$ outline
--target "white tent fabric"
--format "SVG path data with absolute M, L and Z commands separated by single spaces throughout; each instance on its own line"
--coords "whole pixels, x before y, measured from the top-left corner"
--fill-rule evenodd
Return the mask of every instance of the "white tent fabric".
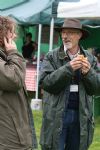
M 53 16 L 57 16 L 57 18 L 74 18 L 89 19 L 95 19 L 100 18 L 100 0 L 81 0 L 78 2 L 60 2 L 59 0 L 58 4 L 54 3 L 53 6 Z

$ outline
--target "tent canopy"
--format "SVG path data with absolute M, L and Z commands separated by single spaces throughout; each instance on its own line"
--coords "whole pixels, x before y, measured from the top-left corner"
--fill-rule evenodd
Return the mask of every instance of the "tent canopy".
M 26 25 L 24 24 L 38 24 L 43 22 L 41 21 L 47 20 L 47 23 L 50 19 L 48 18 L 49 20 L 48 20 L 45 18 L 49 15 L 51 15 L 51 5 L 54 0 L 40 0 L 42 1 L 38 0 L 13 0 L 15 1 L 9 0 L 0 0 L 0 14 L 4 16 L 8 16 L 8 15 L 13 17 L 14 18 L 18 21 L 18 23 Z
M 87 19 L 86 18 L 92 19 L 96 18 L 96 19 L 100 17 L 100 1 L 98 0 L 91 0 L 93 1 L 89 0 L 88 1 L 86 0 L 81 0 L 77 2 L 66 2 L 68 1 L 64 2 L 60 1 L 57 3 L 54 2 L 53 5 L 53 7 L 54 5 L 53 10 L 57 10 L 55 11 L 53 11 L 53 15 L 55 16 L 56 14 L 57 18 L 70 18 L 71 18 L 71 17 Z
M 95 23 L 96 24 L 100 24 L 99 17 L 100 19 L 100 1 L 98 0 L 76 0 L 37 0 L 13 0 L 15 1 L 9 0 L 0 0 L 0 14 L 4 16 L 11 16 L 17 20 L 19 24 L 27 25 L 40 24 L 38 23 L 45 24 L 50 24 L 52 14 L 54 18 L 55 16 L 55 24 L 59 24 L 62 23 L 64 17 L 74 17 L 79 18 L 84 20 L 83 23 L 86 24 L 91 24 Z

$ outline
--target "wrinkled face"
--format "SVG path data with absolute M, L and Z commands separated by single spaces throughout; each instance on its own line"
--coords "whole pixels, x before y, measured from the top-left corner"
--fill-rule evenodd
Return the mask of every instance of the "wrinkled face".
M 74 29 L 62 29 L 61 36 L 62 37 L 63 45 L 65 45 L 66 49 L 72 49 L 78 46 L 79 41 L 82 36 L 82 32 L 80 30 Z

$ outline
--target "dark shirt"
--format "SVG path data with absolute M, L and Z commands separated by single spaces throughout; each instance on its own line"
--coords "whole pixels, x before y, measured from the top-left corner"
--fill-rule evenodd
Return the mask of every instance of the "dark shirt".
M 23 57 L 27 59 L 31 59 L 32 57 L 32 55 L 35 51 L 35 45 L 34 47 L 35 43 L 36 42 L 31 41 L 29 44 L 25 45 L 22 47 L 22 51 Z
M 69 109 L 73 109 L 78 110 L 79 108 L 79 92 L 70 92 L 68 103 L 68 107 Z M 75 74 L 71 82 L 71 84 L 74 84 L 79 85 L 79 81 L 81 76 L 80 73 L 80 72 L 78 69 L 75 73 Z

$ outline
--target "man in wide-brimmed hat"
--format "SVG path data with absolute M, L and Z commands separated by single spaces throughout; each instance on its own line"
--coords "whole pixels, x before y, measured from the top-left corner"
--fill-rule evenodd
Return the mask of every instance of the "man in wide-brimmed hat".
M 57 27 L 54 29 L 60 32 L 64 29 L 74 29 L 78 30 L 82 32 L 82 39 L 84 39 L 88 37 L 90 33 L 88 33 L 90 32 L 84 29 L 83 28 L 83 27 L 79 20 L 75 19 L 65 19 L 62 27 Z
M 92 98 L 93 94 L 100 94 L 100 74 L 98 74 L 96 70 L 97 66 L 97 61 L 95 57 L 90 53 L 86 50 L 85 50 L 80 46 L 79 41 L 88 37 L 89 36 L 89 32 L 83 29 L 81 24 L 79 20 L 75 19 L 65 19 L 62 27 L 56 29 L 61 33 L 62 41 L 62 45 L 54 50 L 49 52 L 45 57 L 42 66 L 39 83 L 40 87 L 44 89 L 43 96 L 43 119 L 42 126 L 40 143 L 43 150 L 87 150 L 92 141 L 93 137 L 94 125 L 93 119 Z

